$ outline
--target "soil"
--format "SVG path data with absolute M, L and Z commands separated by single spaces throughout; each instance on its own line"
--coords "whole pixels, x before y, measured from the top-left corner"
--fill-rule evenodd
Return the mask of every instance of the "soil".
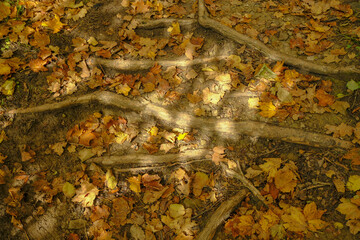
M 346 181 L 350 175 L 359 174 L 359 168 L 351 165 L 350 161 L 342 159 L 347 149 L 320 148 L 253 136 L 242 135 L 234 140 L 216 131 L 209 132 L 203 129 L 192 129 L 191 124 L 183 130 L 194 137 L 187 142 L 177 141 L 177 147 L 168 153 L 160 151 L 151 155 L 142 147 L 149 137 L 149 130 L 154 126 L 172 133 L 176 125 L 170 125 L 155 117 L 95 101 L 59 109 L 26 114 L 2 115 L 1 122 L 7 137 L 0 145 L 0 153 L 7 156 L 1 167 L 9 172 L 5 184 L 0 184 L 0 220 L 2 239 L 69 239 L 70 234 L 75 233 L 82 239 L 93 239 L 88 232 L 92 225 L 89 209 L 73 202 L 60 191 L 50 199 L 46 199 L 46 190 L 39 191 L 33 184 L 42 178 L 51 184 L 55 178 L 80 181 L 76 175 L 84 171 L 92 178 L 94 174 L 92 160 L 81 162 L 77 152 L 69 152 L 68 147 L 72 145 L 68 142 L 61 156 L 50 149 L 52 145 L 61 142 L 67 142 L 67 132 L 96 112 L 106 115 L 120 116 L 126 119 L 128 126 L 135 126 L 138 133 L 131 142 L 109 144 L 104 150 L 103 157 L 137 155 L 161 156 L 168 154 L 180 154 L 195 149 L 207 149 L 207 155 L 192 162 L 163 165 L 120 164 L 111 166 L 97 165 L 105 173 L 109 167 L 113 170 L 120 190 L 114 194 L 104 191 L 95 200 L 94 205 L 110 204 L 114 196 L 125 196 L 134 200 L 133 214 L 149 214 L 149 205 L 144 203 L 141 196 L 129 190 L 128 178 L 147 173 L 160 176 L 162 184 L 167 182 L 173 172 L 180 168 L 186 170 L 189 176 L 194 176 L 196 172 L 203 172 L 215 179 L 214 185 L 203 191 L 207 193 L 216 192 L 217 200 L 212 202 L 207 199 L 200 199 L 190 195 L 185 197 L 175 192 L 173 197 L 193 210 L 192 220 L 198 225 L 194 228 L 199 234 L 220 204 L 243 188 L 243 183 L 224 174 L 222 167 L 210 161 L 213 148 L 217 146 L 227 147 L 226 158 L 236 161 L 244 172 L 250 168 L 259 169 L 265 158 L 280 158 L 287 162 L 295 162 L 299 176 L 298 185 L 292 193 L 282 195 L 275 203 L 284 202 L 302 208 L 309 202 L 315 202 L 319 209 L 327 209 L 322 218 L 327 223 L 341 222 L 345 227 L 337 230 L 332 223 L 327 228 L 304 235 L 289 232 L 288 239 L 359 239 L 359 234 L 351 234 L 346 224 L 345 217 L 336 210 L 341 198 L 352 198 L 351 192 L 340 193 L 326 174 L 329 170 L 335 171 L 337 177 Z M 274 125 L 328 135 L 326 125 L 337 125 L 344 123 L 354 127 L 359 120 L 359 95 L 357 91 L 348 93 L 344 79 L 314 74 L 319 79 L 316 84 L 324 80 L 333 81 L 332 94 L 346 93 L 342 101 L 349 102 L 350 106 L 342 115 L 327 108 L 323 113 L 305 112 L 303 118 L 288 117 L 284 119 L 263 117 L 257 109 L 249 109 L 248 100 L 252 97 L 243 93 L 251 81 L 240 73 L 238 85 L 231 86 L 217 104 L 191 103 L 186 96 L 196 90 L 208 88 L 215 93 L 223 88 L 203 68 L 211 68 L 226 72 L 229 68 L 225 59 L 211 63 L 199 64 L 189 67 L 177 67 L 182 83 L 172 85 L 173 96 L 163 94 L 159 91 L 141 92 L 140 96 L 128 96 L 134 103 L 144 101 L 169 109 L 194 116 L 194 111 L 200 108 L 204 119 L 222 119 L 263 122 Z M 234 1 L 214 1 L 217 5 L 216 15 L 211 17 L 221 22 L 229 22 L 234 15 L 239 17 L 251 14 L 251 28 L 257 30 L 259 40 L 279 51 L 308 60 L 323 60 L 332 50 L 343 48 L 348 50 L 347 55 L 340 55 L 340 61 L 327 63 L 336 66 L 360 65 L 360 44 L 344 33 L 360 25 L 360 21 L 335 20 L 338 24 L 329 38 L 335 44 L 320 54 L 306 55 L 303 49 L 291 48 L 289 43 L 295 27 L 305 28 L 304 21 L 310 21 L 308 16 L 286 14 L 282 17 L 274 18 L 275 10 L 266 8 L 262 1 Z M 140 60 L 145 58 L 126 53 L 123 46 L 131 41 L 120 39 L 118 32 L 126 22 L 124 16 L 129 15 L 120 0 L 104 1 L 90 1 L 91 3 L 86 16 L 75 21 L 70 20 L 66 29 L 50 36 L 51 45 L 59 47 L 59 57 L 66 59 L 73 52 L 72 39 L 95 37 L 97 41 L 113 41 L 121 43 L 119 51 L 111 56 L 115 59 Z M 27 68 L 13 74 L 16 84 L 13 96 L 1 96 L 3 111 L 38 106 L 47 103 L 53 103 L 99 91 L 117 91 L 108 85 L 92 88 L 87 80 L 78 82 L 76 91 L 70 95 L 52 93 L 49 89 L 47 78 L 53 71 L 56 61 L 48 63 L 49 72 L 34 72 Z M 272 67 L 276 64 L 261 52 L 235 42 L 211 30 L 201 27 L 197 21 L 196 1 L 162 1 L 167 3 L 175 2 L 184 7 L 186 15 L 171 13 L 161 16 L 191 20 L 195 22 L 181 29 L 181 34 L 193 33 L 193 37 L 206 39 L 194 58 L 239 55 L 242 61 L 256 67 L 265 63 Z M 20 185 L 23 196 L 20 206 L 16 206 L 16 219 L 22 223 L 22 229 L 15 227 L 4 199 L 9 199 L 9 190 Z M 169 38 L 167 27 L 146 29 L 135 29 L 137 35 L 154 39 Z M 258 209 L 264 209 L 264 204 L 249 192 L 244 201 L 232 211 L 231 216 L 241 213 L 242 209 L 251 205 Z M 125 224 L 114 231 L 113 239 L 144 239 L 131 234 L 131 224 Z M 182 61 L 186 57 L 176 55 L 168 45 L 163 55 L 155 57 L 156 61 Z M 32 56 L 34 50 L 25 48 L 20 44 L 15 43 L 10 47 L 16 56 Z M 248 180 L 261 192 L 267 182 L 266 176 L 262 174 Z M 174 239 L 176 234 L 165 228 L 153 234 L 158 239 Z M 119 74 L 119 70 L 102 66 L 103 79 L 110 79 Z M 214 239 L 236 239 L 225 233 L 224 222 L 217 229 Z M 29 148 L 36 153 L 32 161 L 21 161 L 24 150 L 30 152 Z M 157 12 L 134 16 L 151 21 L 160 17 Z M 355 16 L 359 16 L 360 8 L 358 1 L 340 1 L 350 3 Z M 148 70 L 120 72 L 126 74 L 146 76 Z M 30 177 L 22 186 L 21 179 L 14 179 L 22 171 Z M 196 78 L 185 77 L 191 69 L 198 73 Z M 278 32 L 271 36 L 266 35 L 266 30 L 273 30 Z M 284 6 L 287 1 L 269 1 Z M 291 26 L 284 30 L 284 22 L 292 22 Z M 349 53 L 354 53 L 357 57 L 349 58 Z M 40 207 L 44 209 L 44 213 L 38 213 Z M 346 135 L 343 140 L 352 141 Z M 86 148 L 75 144 L 77 149 Z M 310 74 L 297 69 L 302 74 Z M 162 200 L 160 204 L 169 204 Z M 287 69 L 294 69 L 288 64 Z

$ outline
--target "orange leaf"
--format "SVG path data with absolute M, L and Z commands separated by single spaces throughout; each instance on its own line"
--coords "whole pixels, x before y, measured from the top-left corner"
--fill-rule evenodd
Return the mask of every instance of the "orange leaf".
M 90 146 L 90 141 L 96 138 L 96 135 L 90 130 L 85 131 L 81 136 L 80 134 L 79 140 L 79 144 L 81 144 L 85 146 Z
M 35 32 L 34 35 L 34 37 L 30 42 L 31 45 L 37 47 L 41 48 L 47 46 L 49 43 L 50 45 L 50 40 L 49 36 L 45 33 Z
M 334 96 L 331 95 L 326 92 L 322 89 L 318 89 L 316 92 L 315 96 L 318 100 L 319 101 L 318 105 L 323 107 L 331 105 L 335 102 L 335 100 Z
M 351 160 L 352 165 L 360 165 L 360 149 L 358 148 L 354 148 L 352 149 L 343 156 L 343 158 Z

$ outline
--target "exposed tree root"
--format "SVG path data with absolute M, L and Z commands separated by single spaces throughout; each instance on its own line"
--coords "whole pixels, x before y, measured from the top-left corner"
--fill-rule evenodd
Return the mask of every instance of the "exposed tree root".
M 205 28 L 210 28 L 214 30 L 222 35 L 231 39 L 241 44 L 245 44 L 261 52 L 267 56 L 271 59 L 275 61 L 283 61 L 287 64 L 306 71 L 320 74 L 329 75 L 340 75 L 343 77 L 349 76 L 354 77 L 354 75 L 360 76 L 360 68 L 355 66 L 338 67 L 328 66 L 305 60 L 274 50 L 268 47 L 260 41 L 247 36 L 247 35 L 242 34 L 231 28 L 222 24 L 218 21 L 214 20 L 209 17 L 204 4 L 204 0 L 199 0 L 199 24 Z
M 210 153 L 208 149 L 199 149 L 195 150 L 189 150 L 185 152 L 177 154 L 152 155 L 146 154 L 134 154 L 119 156 L 106 156 L 94 158 L 89 159 L 88 162 L 92 162 L 106 166 L 116 166 L 125 164 L 126 165 L 130 164 L 134 164 L 142 166 L 148 166 L 148 165 L 152 166 L 164 164 L 168 164 L 176 162 L 186 162 L 190 160 L 199 159 L 204 159 L 206 162 L 205 156 Z
M 163 18 L 161 19 L 155 19 L 147 20 L 143 19 L 139 20 L 139 25 L 138 23 L 137 28 L 146 29 L 150 29 L 161 28 L 170 27 L 174 22 L 178 22 L 180 26 L 184 27 L 189 26 L 191 26 L 197 24 L 198 21 L 195 19 L 181 19 L 167 18 Z
M 218 227 L 219 226 L 229 217 L 231 212 L 233 211 L 235 207 L 241 203 L 241 202 L 246 196 L 248 192 L 246 189 L 240 189 L 236 194 L 236 195 L 223 202 L 212 215 L 201 232 L 199 234 L 197 238 L 197 240 L 207 240 L 212 239 Z
M 180 128 L 187 129 L 193 128 L 204 131 L 209 134 L 214 134 L 221 138 L 236 140 L 242 135 L 246 135 L 263 138 L 281 140 L 287 142 L 294 143 L 316 147 L 337 148 L 349 149 L 353 147 L 353 143 L 326 135 L 304 131 L 300 129 L 296 129 L 276 126 L 261 122 L 247 121 L 235 121 L 224 119 L 216 119 L 195 117 L 189 114 L 155 105 L 145 100 L 139 101 L 133 100 L 115 93 L 104 91 L 99 91 L 77 97 L 72 97 L 64 101 L 26 108 L 15 109 L 5 112 L 5 114 L 17 114 L 32 113 L 56 110 L 76 105 L 87 104 L 94 101 L 105 105 L 109 105 L 137 112 L 141 115 L 152 116 L 156 118 L 161 122 L 170 126 L 176 126 Z
M 261 194 L 257 188 L 244 176 L 242 171 L 240 167 L 238 165 L 238 171 L 235 171 L 230 169 L 224 164 L 222 164 L 224 170 L 226 174 L 230 177 L 240 180 L 243 185 L 251 191 L 253 195 L 257 198 L 266 206 L 268 206 L 265 199 Z
M 229 56 L 220 56 L 216 57 L 199 58 L 191 60 L 186 58 L 177 60 L 161 60 L 157 61 L 149 60 L 135 60 L 113 59 L 108 59 L 92 57 L 87 60 L 88 67 L 99 65 L 103 66 L 102 67 L 114 69 L 122 71 L 132 71 L 147 70 L 153 67 L 155 63 L 156 63 L 164 67 L 168 67 L 172 66 L 183 67 L 191 66 L 199 64 L 204 64 L 221 60 L 226 58 Z

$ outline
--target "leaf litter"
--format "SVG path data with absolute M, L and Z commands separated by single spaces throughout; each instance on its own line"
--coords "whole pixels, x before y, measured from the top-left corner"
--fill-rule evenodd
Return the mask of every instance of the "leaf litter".
M 142 239 L 156 239 L 165 234 L 171 239 L 195 239 L 206 221 L 206 213 L 214 210 L 217 201 L 225 200 L 230 195 L 223 189 L 240 187 L 233 179 L 221 177 L 220 165 L 224 162 L 229 169 L 246 168 L 248 177 L 266 199 L 269 209 L 254 204 L 254 199 L 249 196 L 236 208 L 223 226 L 225 237 L 276 239 L 311 237 L 323 231 L 331 232 L 335 236 L 339 235 L 347 228 L 353 236 L 359 233 L 359 178 L 358 174 L 359 152 L 357 147 L 337 155 L 324 156 L 321 151 L 297 146 L 290 154 L 261 140 L 249 139 L 250 144 L 243 141 L 236 145 L 230 142 L 217 144 L 216 138 L 211 140 L 194 129 L 180 129 L 154 122 L 144 128 L 129 124 L 131 118 L 94 112 L 86 117 L 67 125 L 59 123 L 62 129 L 55 141 L 37 144 L 32 141 L 22 141 L 16 155 L 8 151 L 15 135 L 9 129 L 2 130 L 0 138 L 1 152 L 0 184 L 7 186 L 6 194 L 2 197 L 10 223 L 26 234 L 35 234 L 27 228 L 27 216 L 46 216 L 45 212 L 59 202 L 67 202 L 83 209 L 69 221 L 62 236 L 68 239 L 80 239 L 81 229 L 86 228 L 86 236 L 95 239 L 127 238 Z M 245 114 L 251 113 L 252 119 L 297 126 L 309 120 L 309 114 L 337 114 L 347 119 L 350 111 L 356 112 L 357 81 L 347 82 L 347 90 L 338 91 L 331 80 L 298 72 L 281 62 L 271 63 L 253 59 L 255 55 L 243 46 L 216 65 L 209 64 L 201 68 L 163 67 L 155 63 L 147 72 L 107 74 L 107 70 L 91 64 L 89 56 L 109 59 L 124 58 L 136 58 L 153 60 L 168 56 L 183 57 L 192 61 L 208 49 L 206 36 L 186 31 L 179 21 L 171 21 L 160 39 L 142 35 L 136 30 L 140 23 L 136 18 L 142 15 L 146 19 L 162 19 L 195 16 L 197 5 L 176 1 L 121 1 L 125 11 L 116 17 L 122 18 L 122 26 L 117 30 L 118 40 L 103 40 L 98 35 L 73 37 L 67 46 L 55 44 L 53 37 L 76 28 L 76 22 L 86 18 L 97 4 L 90 1 L 60 1 L 55 3 L 31 1 L 0 2 L 0 35 L 8 37 L 1 44 L 0 74 L 2 78 L 0 90 L 3 95 L 3 103 L 10 105 L 33 87 L 30 82 L 19 81 L 19 74 L 44 74 L 43 88 L 35 91 L 44 99 L 54 99 L 89 89 L 106 89 L 130 98 L 141 96 L 166 107 L 185 100 L 186 110 L 198 116 L 224 118 L 237 118 L 236 114 L 218 108 L 225 100 L 236 113 L 239 99 L 229 101 L 226 97 L 236 91 L 253 96 L 242 105 Z M 293 1 L 288 5 L 266 1 L 258 5 L 258 9 L 244 15 L 235 14 L 225 15 L 227 4 L 238 7 L 243 5 L 240 1 L 223 2 L 206 0 L 205 4 L 210 14 L 224 24 L 276 48 L 284 44 L 301 56 L 318 59 L 329 64 L 339 64 L 357 60 L 359 31 L 348 27 L 359 21 L 351 6 L 337 1 L 308 2 L 300 3 Z M 114 169 L 106 169 L 93 163 L 87 166 L 87 160 L 110 153 L 111 149 L 119 146 L 151 155 L 168 154 L 181 154 L 187 150 L 208 146 L 208 157 L 216 166 L 195 168 L 184 165 L 168 170 L 121 174 Z M 357 117 L 347 122 L 332 120 L 320 130 L 336 137 L 359 143 Z M 264 12 L 264 8 L 277 19 L 287 16 L 306 19 L 306 23 L 274 25 L 260 30 L 261 20 L 254 12 Z M 37 169 L 36 163 L 43 163 L 45 159 L 54 161 L 61 160 L 65 166 L 71 163 L 66 172 L 56 165 L 50 169 Z M 335 184 L 332 189 L 317 188 L 315 179 Z M 330 201 L 345 218 L 325 216 L 335 211 L 330 205 Z M 355 173 L 344 173 L 343 164 L 351 167 Z M 34 205 L 32 213 L 27 212 L 29 197 Z M 264 158 L 254 148 L 270 152 Z M 310 191 L 310 198 L 303 198 L 302 191 Z M 27 57 L 19 57 L 19 50 L 27 52 Z M 316 173 L 307 169 L 316 164 Z M 111 36 L 115 30 L 109 27 L 107 33 Z M 344 40 L 341 44 L 336 40 L 340 35 Z M 336 189 L 336 199 L 329 194 Z M 251 147 L 254 155 L 246 152 Z M 345 96 L 341 101 L 337 93 Z M 21 50 L 21 44 L 29 49 Z

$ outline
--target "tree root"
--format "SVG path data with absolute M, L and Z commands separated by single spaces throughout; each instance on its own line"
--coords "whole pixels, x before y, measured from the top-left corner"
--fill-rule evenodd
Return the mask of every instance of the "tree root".
M 76 97 L 72 97 L 61 102 L 51 103 L 33 107 L 9 110 L 4 114 L 20 114 L 42 112 L 55 110 L 77 105 L 88 104 L 94 101 L 104 105 L 108 105 L 137 112 L 143 116 L 151 116 L 156 118 L 165 125 L 174 126 L 185 129 L 197 129 L 209 134 L 214 134 L 221 138 L 236 140 L 242 135 L 246 135 L 256 137 L 279 140 L 287 142 L 316 147 L 337 148 L 349 149 L 354 146 L 352 142 L 317 133 L 307 132 L 300 129 L 289 128 L 272 125 L 263 122 L 247 121 L 235 121 L 224 119 L 215 119 L 195 117 L 189 114 L 155 105 L 145 100 L 137 101 L 111 92 L 103 91 L 100 91 Z
M 211 216 L 210 218 L 203 229 L 199 234 L 197 238 L 197 240 L 207 240 L 212 239 L 218 227 L 219 226 L 229 217 L 231 212 L 233 211 L 235 207 L 241 203 L 241 202 L 246 196 L 248 192 L 246 189 L 240 189 L 236 194 L 236 195 L 223 202 Z
M 88 159 L 87 162 L 91 162 L 103 165 L 104 166 L 111 166 L 135 164 L 143 166 L 151 166 L 163 164 L 168 164 L 176 162 L 179 163 L 186 162 L 190 160 L 198 159 L 202 159 L 206 162 L 205 156 L 210 153 L 208 149 L 198 149 L 194 150 L 189 150 L 185 152 L 177 154 L 152 155 L 146 154 L 134 154 L 119 156 L 106 156 Z M 211 159 L 208 160 L 211 161 Z
M 179 67 L 185 67 L 213 62 L 219 61 L 219 60 L 227 58 L 229 56 L 220 56 L 216 57 L 199 58 L 191 60 L 187 59 L 171 60 L 161 60 L 157 61 L 149 60 L 135 60 L 113 59 L 108 59 L 92 57 L 87 60 L 88 67 L 99 65 L 103 67 L 108 68 L 114 69 L 122 71 L 132 71 L 147 70 L 153 67 L 155 63 L 156 63 L 164 67 L 176 66 Z
M 174 22 L 178 22 L 180 26 L 184 27 L 189 26 L 191 26 L 197 24 L 198 21 L 195 19 L 181 19 L 167 18 L 163 18 L 161 19 L 155 19 L 147 20 L 143 19 L 139 20 L 139 23 L 136 28 L 147 29 L 163 28 L 170 27 Z
M 260 41 L 247 36 L 247 35 L 242 34 L 231 28 L 222 24 L 219 22 L 208 17 L 208 14 L 205 7 L 204 0 L 199 0 L 199 17 L 198 21 L 201 26 L 205 28 L 210 28 L 214 30 L 222 35 L 231 39 L 241 44 L 245 44 L 250 47 L 258 50 L 274 61 L 283 61 L 287 64 L 293 66 L 302 70 L 314 73 L 322 74 L 327 75 L 341 75 L 343 78 L 348 76 L 353 78 L 355 75 L 360 77 L 360 68 L 355 66 L 338 67 L 328 66 L 305 60 L 274 50 L 268 47 Z

